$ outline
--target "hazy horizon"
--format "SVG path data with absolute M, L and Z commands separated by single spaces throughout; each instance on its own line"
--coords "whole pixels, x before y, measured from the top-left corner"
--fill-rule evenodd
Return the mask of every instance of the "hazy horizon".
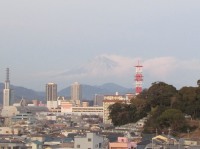
M 197 86 L 197 80 L 199 80 L 200 68 L 200 49 L 200 29 L 199 10 L 200 1 L 194 0 L 189 1 L 185 0 L 163 1 L 154 0 L 148 1 L 141 0 L 137 1 L 132 0 L 122 1 L 111 0 L 109 1 L 98 1 L 86 0 L 68 1 L 64 0 L 56 1 L 50 0 L 38 1 L 40 0 L 30 1 L 23 0 L 13 1 L 8 0 L 0 2 L 0 17 L 1 21 L 0 28 L 0 47 L 1 51 L 0 58 L 0 82 L 4 83 L 6 76 L 5 70 L 8 66 L 10 69 L 10 80 L 12 84 L 29 88 L 34 90 L 41 91 L 45 89 L 45 84 L 49 82 L 57 83 L 59 90 L 77 81 L 82 84 L 97 85 L 112 82 L 124 87 L 133 88 L 135 83 L 134 79 L 135 71 L 135 66 L 139 60 L 143 68 L 143 73 L 144 77 L 143 88 L 149 88 L 153 82 L 162 81 L 175 86 L 178 89 L 184 86 Z

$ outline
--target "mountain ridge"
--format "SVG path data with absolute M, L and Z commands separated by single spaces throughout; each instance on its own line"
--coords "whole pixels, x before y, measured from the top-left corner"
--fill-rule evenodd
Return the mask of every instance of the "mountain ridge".
M 104 83 L 106 84 L 98 85 L 93 85 L 81 84 L 82 88 L 82 99 L 85 100 L 93 100 L 95 95 L 95 94 L 102 95 L 111 94 L 115 94 L 117 91 L 119 94 L 132 93 L 133 91 L 133 89 L 120 86 L 120 85 L 113 83 Z M 45 92 L 39 91 L 37 91 L 23 87 L 19 86 L 11 85 L 11 87 L 13 90 L 14 96 L 14 100 L 10 103 L 18 102 L 23 98 L 28 100 L 37 99 L 43 101 L 45 101 Z M 65 96 L 66 98 L 70 98 L 70 86 L 67 87 L 59 91 L 58 92 L 58 96 Z M 4 84 L 2 83 L 0 83 L 0 103 L 2 103 L 3 99 L 3 92 Z

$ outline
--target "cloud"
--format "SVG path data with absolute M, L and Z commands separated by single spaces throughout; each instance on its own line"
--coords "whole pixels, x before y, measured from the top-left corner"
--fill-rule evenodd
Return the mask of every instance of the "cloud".
M 148 74 L 155 77 L 156 78 L 166 78 L 175 73 L 177 73 L 177 75 L 180 75 L 179 72 L 183 71 L 187 72 L 192 70 L 195 71 L 199 71 L 200 69 L 199 64 L 200 66 L 200 60 L 181 60 L 174 57 L 160 57 L 156 58 L 150 59 L 144 61 L 143 65 L 145 66 L 144 69 Z
M 200 60 L 198 59 L 199 60 L 195 59 L 191 59 L 193 60 L 185 60 L 178 63 L 178 67 L 184 69 L 185 69 L 189 71 L 190 70 L 200 70 L 200 66 L 199 68 L 200 64 Z
M 177 62 L 178 60 L 176 58 L 172 57 L 158 57 L 160 58 L 156 58 L 145 60 L 143 64 L 145 68 L 144 68 L 147 73 L 152 76 L 159 78 L 164 78 L 171 74 L 177 67 L 178 63 Z
M 134 66 L 137 65 L 138 61 L 139 58 L 132 58 L 123 56 L 115 55 L 108 55 L 104 54 L 96 57 L 87 63 L 86 63 L 82 65 L 78 68 L 71 69 L 58 71 L 59 70 L 43 72 L 36 74 L 39 76 L 58 77 L 62 76 L 63 77 L 93 77 L 104 76 L 104 77 L 108 76 L 119 77 L 124 76 L 128 73 L 135 71 L 135 70 Z M 179 70 L 183 70 L 187 71 L 192 70 L 200 70 L 200 60 L 180 60 L 174 57 L 159 57 L 155 58 L 143 60 L 140 60 L 140 64 L 144 66 L 143 69 L 145 73 L 150 75 L 156 78 L 164 78 L 175 72 Z
M 132 57 L 134 58 L 124 56 L 114 55 L 103 54 L 96 57 L 84 64 L 79 67 L 64 71 L 64 70 L 59 71 L 55 70 L 56 71 L 43 72 L 39 74 L 41 77 L 54 79 L 58 82 L 62 82 L 67 80 L 85 82 L 83 83 L 101 84 L 109 82 L 114 82 L 126 86 L 126 84 L 133 85 L 134 83 L 135 67 L 140 59 L 140 64 L 143 65 L 144 82 L 148 87 L 152 82 L 159 81 L 168 81 L 165 83 L 172 82 L 176 82 L 178 81 L 183 83 L 186 81 L 183 79 L 188 79 L 190 76 L 189 72 L 197 74 L 200 73 L 200 60 L 195 59 L 191 60 L 181 60 L 174 57 L 159 57 L 148 59 L 143 59 L 136 57 Z M 179 77 L 184 74 L 185 78 Z

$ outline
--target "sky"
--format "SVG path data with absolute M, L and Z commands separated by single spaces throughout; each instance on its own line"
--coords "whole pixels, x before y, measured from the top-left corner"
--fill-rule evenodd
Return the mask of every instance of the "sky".
M 144 75 L 143 88 L 149 88 L 153 82 L 160 81 L 173 85 L 178 89 L 184 86 L 197 86 L 197 81 L 200 77 L 200 15 L 200 0 L 149 0 L 103 0 L 99 1 L 89 0 L 36 0 L 32 1 L 22 0 L 0 0 L 0 82 L 4 82 L 6 77 L 5 74 L 6 67 L 10 67 L 10 80 L 13 85 L 21 86 L 39 91 L 45 91 L 45 83 L 52 82 L 57 83 L 59 91 L 77 81 L 81 84 L 96 85 L 101 85 L 105 83 L 112 82 L 125 87 L 134 88 L 135 65 L 139 62 L 143 67 L 143 77 Z

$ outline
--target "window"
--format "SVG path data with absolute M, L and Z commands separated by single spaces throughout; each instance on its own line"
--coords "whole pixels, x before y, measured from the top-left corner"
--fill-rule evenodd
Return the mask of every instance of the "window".
M 88 142 L 91 142 L 91 138 L 88 138 Z
M 77 148 L 80 148 L 80 145 L 77 145 Z
M 102 144 L 100 142 L 99 144 L 99 148 L 102 148 Z

